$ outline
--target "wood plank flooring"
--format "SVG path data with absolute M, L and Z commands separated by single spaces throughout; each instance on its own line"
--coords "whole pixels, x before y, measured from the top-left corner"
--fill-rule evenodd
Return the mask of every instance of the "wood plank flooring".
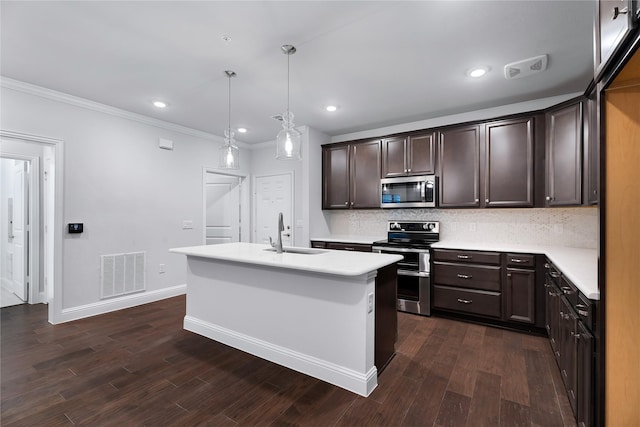
M 112 425 L 182 426 L 211 425 L 292 426 L 571 426 L 575 424 L 556 364 L 546 338 L 439 318 L 399 313 L 399 337 L 396 356 L 380 376 L 378 388 L 366 398 L 183 330 L 182 324 L 186 299 L 182 296 L 129 309 L 55 326 L 47 324 L 46 305 L 22 305 L 1 309 L 1 426 Z

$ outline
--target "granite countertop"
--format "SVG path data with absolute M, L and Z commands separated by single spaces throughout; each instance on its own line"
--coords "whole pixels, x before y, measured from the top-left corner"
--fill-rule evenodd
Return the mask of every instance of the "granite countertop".
M 288 248 L 301 251 L 306 253 L 285 253 L 279 254 L 271 250 L 269 245 L 240 242 L 232 243 L 176 248 L 170 249 L 170 252 L 189 256 L 272 267 L 343 276 L 357 276 L 371 272 L 401 260 L 401 256 L 397 255 L 373 253 L 367 252 L 357 252 L 302 248 Z
M 569 247 L 500 243 L 468 242 L 442 240 L 432 245 L 433 248 L 469 250 L 479 250 L 522 253 L 544 254 L 586 297 L 592 300 L 599 300 L 598 275 L 598 251 L 594 249 L 575 248 Z

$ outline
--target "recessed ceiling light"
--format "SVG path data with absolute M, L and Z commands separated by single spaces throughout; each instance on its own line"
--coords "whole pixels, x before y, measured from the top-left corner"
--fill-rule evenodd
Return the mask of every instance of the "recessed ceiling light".
M 488 67 L 479 67 L 471 69 L 467 72 L 468 76 L 474 78 L 478 78 L 483 76 L 489 71 Z
M 238 128 L 237 127 L 237 131 L 240 133 L 246 133 L 247 131 L 247 129 L 242 127 Z
M 165 102 L 161 101 L 154 101 L 153 104 L 155 107 L 160 108 L 166 108 L 167 106 L 167 104 Z
M 338 107 L 334 105 L 329 105 L 325 107 L 326 111 L 330 112 L 334 112 L 337 111 Z

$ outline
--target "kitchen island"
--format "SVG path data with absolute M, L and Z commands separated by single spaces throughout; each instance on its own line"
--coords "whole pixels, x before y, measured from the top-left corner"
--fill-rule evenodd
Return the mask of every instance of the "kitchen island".
M 393 255 L 298 248 L 284 248 L 295 252 L 276 253 L 268 245 L 245 243 L 224 244 L 170 249 L 175 253 L 187 255 L 187 302 L 184 329 L 328 382 L 364 396 L 369 395 L 377 385 L 377 374 L 393 356 L 397 329 L 396 300 L 396 263 L 402 257 Z

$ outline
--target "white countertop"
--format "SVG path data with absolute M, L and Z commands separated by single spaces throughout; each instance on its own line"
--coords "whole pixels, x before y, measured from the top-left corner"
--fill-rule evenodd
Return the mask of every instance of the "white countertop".
M 357 276 L 371 272 L 403 259 L 398 255 L 318 249 L 298 248 L 307 251 L 315 251 L 321 253 L 307 254 L 285 253 L 279 254 L 264 249 L 270 249 L 269 245 L 239 242 L 214 245 L 196 246 L 170 249 L 170 252 L 197 257 L 273 267 L 344 276 Z
M 310 240 L 313 241 L 336 242 L 341 243 L 368 244 L 370 245 L 377 241 L 386 240 L 387 238 L 386 234 L 384 235 L 372 236 L 354 235 L 335 235 L 311 238 Z
M 432 245 L 433 248 L 490 251 L 542 254 L 546 255 L 553 264 L 588 298 L 592 300 L 599 300 L 598 275 L 598 251 L 594 249 L 589 249 L 553 246 L 527 245 L 503 243 L 477 243 L 442 240 Z

